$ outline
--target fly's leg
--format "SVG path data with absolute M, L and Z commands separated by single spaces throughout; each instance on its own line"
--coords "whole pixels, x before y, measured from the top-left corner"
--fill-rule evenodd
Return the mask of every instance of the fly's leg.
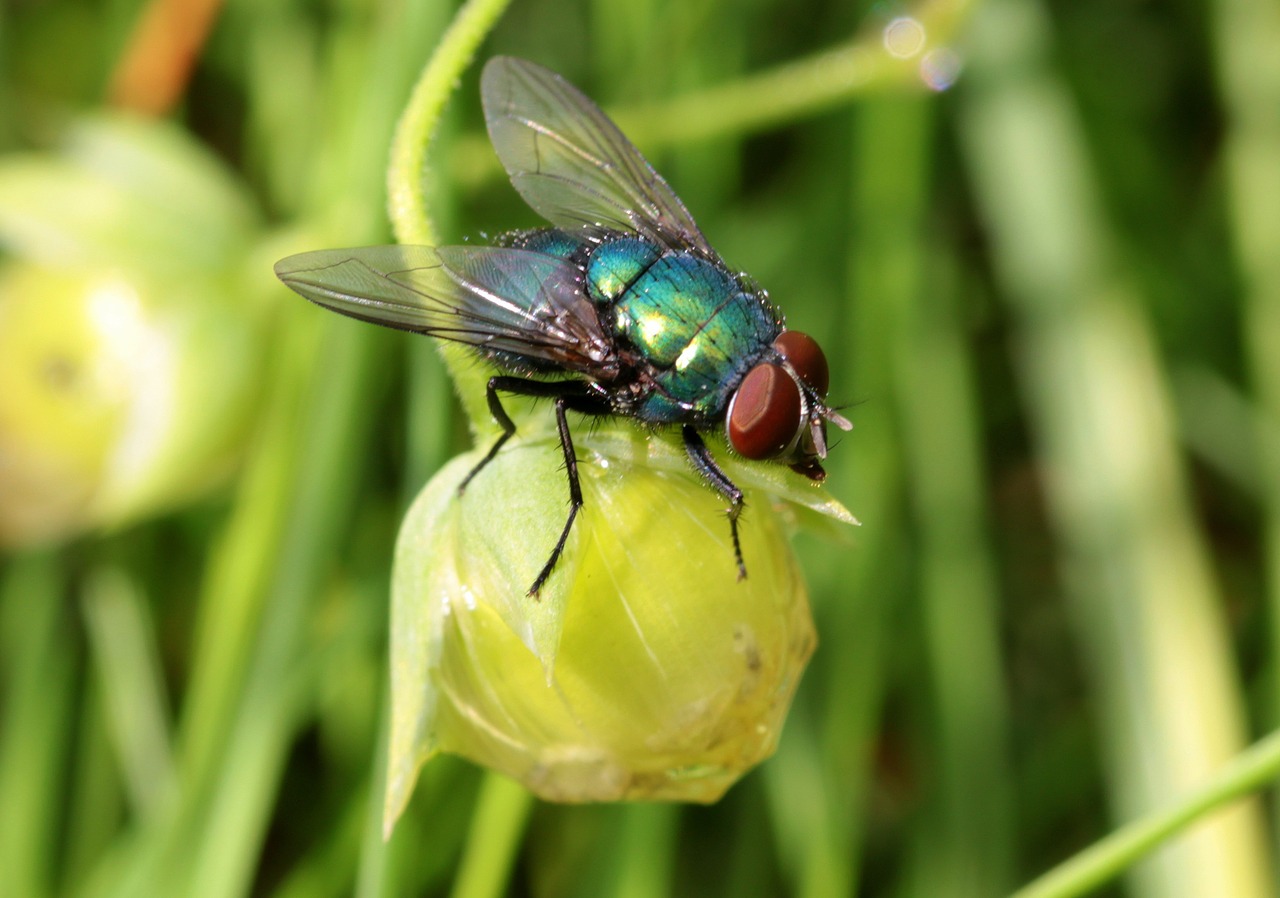
M 552 552 L 526 594 L 535 598 L 553 571 L 562 554 L 576 517 L 584 503 L 579 479 L 577 461 L 566 416 L 567 409 L 597 415 L 609 413 L 608 404 L 589 394 L 586 385 L 579 381 L 541 381 L 509 376 L 490 377 L 487 387 L 487 400 L 491 414 L 503 431 L 484 457 L 463 480 L 457 491 L 461 494 L 474 477 L 491 461 L 516 430 L 515 424 L 506 412 L 498 396 L 498 392 L 535 397 L 554 397 L 558 432 L 563 453 L 570 494 L 570 511 Z
M 744 505 L 744 495 L 741 489 L 733 483 L 718 465 L 698 432 L 690 425 L 685 424 L 682 429 L 685 447 L 694 468 L 698 471 L 714 490 L 730 502 L 728 511 L 734 554 L 738 570 L 738 580 L 746 579 L 746 570 L 740 546 L 738 520 Z
M 516 431 L 516 426 L 507 413 L 498 396 L 498 392 L 534 397 L 557 397 L 582 394 L 585 385 L 577 381 L 546 382 L 511 376 L 492 376 L 487 383 L 486 398 L 491 415 L 503 431 L 480 462 L 469 472 L 457 488 L 460 496 L 479 472 L 492 461 L 501 448 Z
M 555 403 L 557 424 L 564 458 L 570 493 L 570 511 L 557 541 L 547 561 L 535 579 L 526 595 L 536 598 L 541 588 L 552 572 L 562 553 L 576 517 L 583 504 L 583 499 L 579 479 L 577 461 L 565 413 L 571 401 L 566 397 L 560 396 Z
M 484 467 L 489 464 L 503 445 L 516 431 L 515 425 L 506 412 L 498 396 L 498 391 L 519 392 L 518 387 L 528 383 L 522 379 L 509 377 L 492 376 L 487 383 L 486 396 L 491 415 L 503 431 L 480 462 L 469 472 L 460 484 L 457 491 L 459 495 L 463 494 L 467 486 Z M 514 385 L 518 389 L 511 389 Z

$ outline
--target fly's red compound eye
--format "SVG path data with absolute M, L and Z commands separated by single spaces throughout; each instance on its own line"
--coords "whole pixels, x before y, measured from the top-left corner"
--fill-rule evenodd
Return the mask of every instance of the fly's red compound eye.
M 825 397 L 829 386 L 829 368 L 824 353 L 813 338 L 801 332 L 788 330 L 782 333 L 773 343 L 774 348 L 791 366 L 809 388 L 819 397 Z
M 765 363 L 757 365 L 748 372 L 735 394 L 728 412 L 727 427 L 729 442 L 736 451 L 748 459 L 757 460 L 776 457 L 786 451 L 795 440 L 801 426 L 802 401 L 799 388 L 792 376 L 779 366 Z

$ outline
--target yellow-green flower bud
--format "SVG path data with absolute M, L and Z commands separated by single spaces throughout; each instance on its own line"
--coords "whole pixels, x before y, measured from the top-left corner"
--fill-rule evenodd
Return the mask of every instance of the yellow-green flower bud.
M 226 471 L 249 422 L 260 322 L 239 274 L 255 220 L 242 194 L 217 163 L 184 135 L 167 126 L 130 120 L 99 120 L 73 129 L 62 154 L 17 154 L 0 160 L 0 244 L 10 255 L 0 266 L 0 545 L 30 545 L 125 522 L 189 498 Z
M 85 517 L 107 462 L 108 450 L 124 418 L 122 372 L 103 346 L 104 335 L 87 312 L 95 286 L 82 277 L 64 275 L 39 268 L 14 264 L 0 269 L 0 544 L 41 541 L 59 536 L 72 522 Z
M 406 803 L 419 766 L 438 751 L 454 753 L 507 774 L 548 800 L 581 802 L 643 799 L 713 802 L 742 774 L 773 752 L 790 700 L 816 642 L 805 587 L 774 506 L 779 499 L 798 503 L 841 520 L 854 521 L 842 507 L 794 475 L 760 471 L 768 467 L 721 461 L 748 493 L 740 534 L 749 577 L 739 582 L 722 500 L 695 478 L 678 444 L 630 428 L 604 428 L 576 440 L 585 503 L 561 560 L 537 600 L 525 594 L 551 550 L 568 510 L 566 479 L 559 442 L 549 433 L 513 439 L 459 496 L 458 485 L 484 454 L 476 451 L 455 459 L 438 473 L 414 503 L 400 533 L 394 577 L 392 627 L 393 722 L 387 800 L 388 826 Z

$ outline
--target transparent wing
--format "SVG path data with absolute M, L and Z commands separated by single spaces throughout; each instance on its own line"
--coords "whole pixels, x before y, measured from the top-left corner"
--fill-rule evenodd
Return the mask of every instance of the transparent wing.
M 720 261 L 673 190 L 596 104 L 559 75 L 534 63 L 509 57 L 495 57 L 484 66 L 481 88 L 486 121 L 491 141 L 515 188 L 533 209 L 558 227 L 597 226 L 632 231 L 674 250 L 691 249 L 713 261 Z
M 485 351 L 499 351 L 554 364 L 565 369 L 599 376 L 612 365 L 613 354 L 590 300 L 581 292 L 579 269 L 556 257 L 516 249 L 480 246 L 468 247 L 377 246 L 310 252 L 288 257 L 275 264 L 275 273 L 288 287 L 323 307 L 360 320 L 471 345 Z

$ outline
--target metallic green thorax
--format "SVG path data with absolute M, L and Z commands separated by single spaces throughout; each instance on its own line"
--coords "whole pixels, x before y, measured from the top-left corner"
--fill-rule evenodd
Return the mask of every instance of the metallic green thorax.
M 711 420 L 723 412 L 734 390 L 783 329 L 778 317 L 764 297 L 748 289 L 723 268 L 691 253 L 673 252 L 626 234 L 584 246 L 562 231 L 549 229 L 513 235 L 509 242 L 519 247 L 581 261 L 584 269 L 587 293 L 599 310 L 602 322 L 622 346 L 629 347 L 648 363 L 654 388 L 642 397 L 632 412 L 639 419 L 655 423 Z
M 659 388 L 641 405 L 641 417 L 654 421 L 686 419 L 688 409 L 700 416 L 711 416 L 723 410 L 738 383 L 781 331 L 769 307 L 757 297 L 747 293 L 725 272 L 698 257 L 682 254 L 666 254 L 649 266 L 613 304 L 613 332 L 632 343 L 661 372 L 656 379 Z M 608 255 L 610 247 L 598 249 L 597 255 Z

